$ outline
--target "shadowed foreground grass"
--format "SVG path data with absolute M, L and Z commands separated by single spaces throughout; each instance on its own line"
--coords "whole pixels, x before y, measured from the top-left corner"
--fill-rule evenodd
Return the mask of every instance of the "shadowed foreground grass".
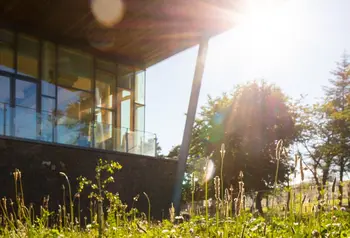
M 65 178 L 68 188 L 69 203 L 63 202 L 57 211 L 49 211 L 49 197 L 45 198 L 38 215 L 32 206 L 25 207 L 21 176 L 21 172 L 17 170 L 13 173 L 14 177 L 16 196 L 14 200 L 3 198 L 0 203 L 0 237 L 31 237 L 35 238 L 64 237 L 167 237 L 197 238 L 216 237 L 222 238 L 227 237 L 304 237 L 350 237 L 350 213 L 343 207 L 334 206 L 335 201 L 320 200 L 307 212 L 302 212 L 303 203 L 298 204 L 299 199 L 291 201 L 290 212 L 276 208 L 269 211 L 262 216 L 245 211 L 245 202 L 243 172 L 239 184 L 239 193 L 235 199 L 226 189 L 223 201 L 218 195 L 220 190 L 220 177 L 214 177 L 215 191 L 215 216 L 209 216 L 207 203 L 205 216 L 195 216 L 191 217 L 187 214 L 176 218 L 173 207 L 169 208 L 170 219 L 162 222 L 151 220 L 151 201 L 146 193 L 142 193 L 148 199 L 148 207 L 147 214 L 138 212 L 133 206 L 138 200 L 140 195 L 134 196 L 134 204 L 130 207 L 122 203 L 118 194 L 113 194 L 105 189 L 107 184 L 114 182 L 113 174 L 122 167 L 117 162 L 109 162 L 100 160 L 96 168 L 96 175 L 94 180 L 89 180 L 83 177 L 79 177 L 79 187 L 76 194 L 72 196 L 69 178 L 65 173 L 59 173 Z M 90 217 L 81 217 L 80 208 L 80 196 L 87 186 L 93 191 L 88 195 L 91 202 Z
M 290 217 L 278 217 L 276 216 L 267 218 L 259 217 L 255 217 L 251 214 L 247 213 L 234 218 L 229 218 L 217 220 L 211 218 L 207 220 L 203 217 L 196 217 L 190 220 L 176 224 L 166 221 L 159 223 L 149 223 L 144 219 L 138 219 L 126 221 L 120 221 L 119 225 L 106 223 L 103 233 L 103 237 L 350 237 L 350 216 L 348 212 L 344 211 L 334 211 L 315 215 L 308 214 L 302 217 L 301 221 L 296 221 Z M 83 230 L 76 226 L 72 228 L 64 229 L 43 227 L 38 223 L 37 225 L 30 227 L 23 225 L 17 225 L 17 228 L 9 229 L 10 228 L 2 229 L 2 237 L 99 237 L 97 225 L 88 225 Z

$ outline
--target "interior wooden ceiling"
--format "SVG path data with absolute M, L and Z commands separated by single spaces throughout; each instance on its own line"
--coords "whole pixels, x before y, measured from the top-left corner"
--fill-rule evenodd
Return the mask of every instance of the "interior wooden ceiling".
M 101 55 L 119 62 L 124 62 L 142 68 L 146 68 L 190 47 L 198 44 L 202 36 L 212 36 L 223 32 L 233 27 L 232 12 L 238 0 L 124 0 L 125 12 L 123 20 L 111 27 L 106 27 L 97 22 L 91 11 L 91 2 L 97 0 L 0 0 L 0 22 L 2 27 L 8 27 L 56 42 L 89 51 L 97 55 Z

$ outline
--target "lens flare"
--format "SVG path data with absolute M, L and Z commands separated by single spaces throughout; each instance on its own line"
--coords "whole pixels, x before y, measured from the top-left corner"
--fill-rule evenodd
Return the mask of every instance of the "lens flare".
M 118 23 L 122 20 L 124 16 L 125 8 L 124 4 L 122 0 L 91 0 L 91 10 L 96 20 L 102 25 L 106 27 L 112 27 Z
M 210 180 L 214 174 L 215 168 L 214 164 L 212 160 L 208 160 L 206 166 L 204 168 L 204 181 L 206 182 Z

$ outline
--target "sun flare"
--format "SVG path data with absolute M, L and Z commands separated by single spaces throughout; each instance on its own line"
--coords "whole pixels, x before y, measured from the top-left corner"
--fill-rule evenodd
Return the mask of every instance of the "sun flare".
M 225 60 L 233 54 L 242 56 L 243 60 L 247 60 L 254 64 L 261 65 L 261 63 L 272 65 L 278 65 L 281 56 L 286 55 L 293 54 L 293 50 L 297 47 L 298 42 L 302 37 L 303 23 L 299 16 L 300 4 L 300 0 L 292 1 L 288 0 L 283 2 L 272 0 L 248 0 L 243 2 L 239 8 L 240 10 L 232 14 L 233 21 L 236 23 L 234 28 L 230 31 L 224 34 L 220 41 L 217 53 L 213 52 L 214 56 L 213 58 Z

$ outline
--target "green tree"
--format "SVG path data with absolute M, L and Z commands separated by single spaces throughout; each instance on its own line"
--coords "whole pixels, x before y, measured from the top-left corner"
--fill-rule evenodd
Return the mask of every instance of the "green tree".
M 167 156 L 168 158 L 177 159 L 178 159 L 180 151 L 180 145 L 177 145 L 173 147 L 169 152 Z
M 299 105 L 299 117 L 298 124 L 300 127 L 300 135 L 298 138 L 298 142 L 302 147 L 303 155 L 302 159 L 305 166 L 311 173 L 313 179 L 317 186 L 320 200 L 321 196 L 321 192 L 329 179 L 331 170 L 336 154 L 333 148 L 334 139 L 334 135 L 330 121 L 325 115 L 324 105 L 320 104 L 315 104 L 311 106 L 307 105 Z
M 298 135 L 298 129 L 295 125 L 295 115 L 286 97 L 279 88 L 274 85 L 268 84 L 262 81 L 261 83 L 255 82 L 251 82 L 237 87 L 232 94 L 224 94 L 220 97 L 213 99 L 209 97 L 207 105 L 201 108 L 200 117 L 197 121 L 201 122 L 193 135 L 190 152 L 189 162 L 192 170 L 197 170 L 194 165 L 202 158 L 208 155 L 214 151 L 213 158 L 217 168 L 220 168 L 220 147 L 223 142 L 226 146 L 226 155 L 224 159 L 224 171 L 223 182 L 225 187 L 234 186 L 238 185 L 238 179 L 239 171 L 243 171 L 245 175 L 244 180 L 246 191 L 258 191 L 257 208 L 262 212 L 261 206 L 262 190 L 268 190 L 272 188 L 274 184 L 277 162 L 274 157 L 276 144 L 278 140 L 282 139 L 286 148 L 290 145 Z M 283 183 L 287 181 L 287 173 L 289 169 L 287 158 L 285 155 L 280 162 L 278 177 L 278 182 Z M 202 154 L 196 158 L 197 152 Z
M 343 191 L 343 179 L 350 162 L 350 118 L 350 78 L 349 71 L 350 67 L 349 56 L 345 53 L 341 56 L 341 61 L 337 63 L 337 68 L 332 72 L 333 78 L 329 80 L 330 86 L 324 88 L 326 97 L 326 101 L 325 106 L 326 114 L 331 122 L 332 130 L 335 139 L 333 141 L 332 148 L 337 155 L 335 159 L 336 166 L 338 167 L 339 177 L 339 193 L 340 205 L 342 205 Z

